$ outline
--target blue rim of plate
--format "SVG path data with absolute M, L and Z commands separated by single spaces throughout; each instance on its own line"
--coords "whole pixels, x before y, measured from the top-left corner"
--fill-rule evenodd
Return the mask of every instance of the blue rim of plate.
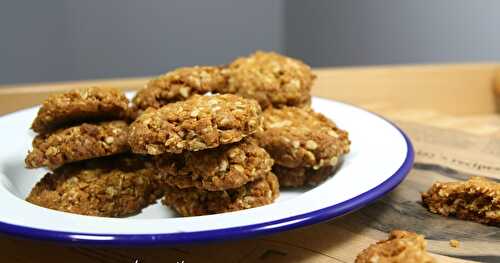
M 331 206 L 307 213 L 273 221 L 245 226 L 194 232 L 187 232 L 164 234 L 95 234 L 59 231 L 39 229 L 0 222 L 0 232 L 18 237 L 59 242 L 71 245 L 101 245 L 124 246 L 165 245 L 174 245 L 190 243 L 202 243 L 210 241 L 217 241 L 238 239 L 251 237 L 285 231 L 317 223 L 338 217 L 354 211 L 371 203 L 389 192 L 402 182 L 412 168 L 414 160 L 414 150 L 411 142 L 407 135 L 397 126 L 388 120 L 376 114 L 371 113 L 386 121 L 396 128 L 404 138 L 406 142 L 408 151 L 405 160 L 398 170 L 390 177 L 374 188 L 353 198 Z

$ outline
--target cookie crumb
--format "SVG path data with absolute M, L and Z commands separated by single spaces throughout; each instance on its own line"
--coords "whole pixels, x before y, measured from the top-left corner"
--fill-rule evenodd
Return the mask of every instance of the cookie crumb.
M 454 248 L 455 248 L 459 247 L 460 243 L 458 240 L 452 239 L 450 240 L 449 241 L 449 245 Z

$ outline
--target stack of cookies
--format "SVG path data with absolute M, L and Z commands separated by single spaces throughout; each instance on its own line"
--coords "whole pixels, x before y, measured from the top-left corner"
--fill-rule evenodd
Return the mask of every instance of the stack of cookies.
M 299 187 L 307 185 L 317 185 L 333 174 L 343 156 L 349 152 L 350 144 L 347 132 L 337 127 L 334 122 L 319 113 L 314 112 L 310 107 L 311 101 L 311 90 L 315 77 L 310 67 L 300 61 L 271 52 L 259 51 L 249 56 L 238 58 L 225 67 L 210 66 L 183 68 L 175 70 L 152 80 L 134 97 L 133 102 L 138 112 L 151 108 L 157 109 L 169 103 L 188 99 L 195 94 L 217 93 L 224 94 L 234 94 L 244 98 L 256 100 L 264 111 L 264 124 L 263 129 L 256 133 L 255 137 L 260 146 L 266 149 L 274 161 L 273 172 L 278 176 L 281 186 L 292 187 Z
M 141 156 L 129 154 L 128 138 L 128 100 L 120 90 L 111 88 L 88 88 L 51 96 L 42 105 L 31 127 L 37 134 L 32 143 L 33 148 L 28 154 L 25 161 L 28 168 L 46 167 L 51 170 L 34 188 L 28 197 L 28 201 L 41 206 L 63 211 L 88 215 L 118 217 L 138 213 L 143 207 L 156 200 L 155 193 L 154 171 L 151 164 Z
M 119 217 L 134 214 L 163 195 L 163 203 L 184 216 L 212 214 L 246 209 L 271 203 L 279 196 L 279 186 L 294 187 L 319 184 L 332 174 L 343 156 L 349 152 L 350 143 L 347 132 L 340 129 L 330 120 L 310 108 L 311 100 L 310 93 L 315 77 L 309 66 L 300 61 L 271 52 L 259 51 L 249 56 L 238 58 L 226 66 L 199 66 L 179 68 L 151 80 L 134 96 L 131 108 L 127 99 L 121 91 L 108 88 L 89 88 L 52 96 L 45 100 L 31 128 L 38 133 L 33 142 L 33 147 L 26 159 L 27 168 L 47 167 L 52 170 L 34 188 L 26 200 L 38 205 L 62 211 L 88 215 Z
M 227 85 L 218 91 L 225 93 L 234 93 L 244 97 L 256 99 L 264 110 L 264 129 L 256 137 L 260 145 L 265 148 L 274 160 L 273 172 L 277 175 L 281 186 L 290 187 L 298 187 L 308 185 L 317 185 L 333 174 L 340 161 L 342 156 L 349 152 L 350 144 L 347 132 L 338 128 L 333 122 L 320 113 L 316 113 L 310 108 L 311 100 L 310 92 L 315 78 L 310 67 L 300 61 L 271 52 L 257 52 L 247 57 L 242 57 L 237 59 L 229 65 L 225 71 L 227 78 Z
M 171 207 L 184 216 L 192 216 L 226 212 L 255 207 L 271 203 L 280 194 L 277 178 L 271 171 L 273 161 L 267 152 L 251 137 L 262 128 L 262 120 L 261 109 L 258 103 L 232 94 L 208 96 L 194 95 L 183 101 L 166 104 L 158 109 L 150 108 L 143 112 L 130 126 L 129 145 L 134 153 L 153 155 L 157 170 L 162 179 L 165 193 L 163 203 Z

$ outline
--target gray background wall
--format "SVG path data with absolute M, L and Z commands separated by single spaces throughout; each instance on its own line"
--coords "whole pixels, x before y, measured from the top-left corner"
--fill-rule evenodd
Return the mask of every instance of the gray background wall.
M 69 28 L 66 22 L 66 13 L 61 1 L 33 1 L 22 0 L 18 1 L 1 2 L 0 7 L 0 83 L 47 81 L 63 79 L 72 79 L 76 77 L 72 69 L 72 54 L 69 43 Z
M 286 43 L 285 49 L 288 54 L 305 57 L 311 63 L 316 66 L 389 64 L 473 61 L 491 61 L 500 59 L 500 1 L 490 0 L 473 1 L 465 0 L 422 0 L 412 1 L 390 0 L 358 1 L 307 1 L 291 0 L 285 6 Z
M 283 51 L 284 32 L 283 27 L 284 10 L 282 1 L 268 1 L 264 0 L 250 1 L 215 0 L 208 1 L 180 0 L 171 1 L 153 0 L 136 1 L 132 0 L 101 1 L 95 0 L 86 1 L 68 0 L 36 1 L 21 0 L 17 1 L 0 2 L 0 83 L 30 82 L 130 76 L 140 76 L 157 74 L 182 65 L 227 63 L 233 57 L 251 52 L 256 49 Z
M 159 0 L 89 1 L 66 0 L 38 1 L 19 0 L 15 1 L 0 1 L 0 83 L 34 82 L 151 75 L 158 74 L 179 66 L 198 64 L 219 64 L 228 62 L 233 57 L 249 53 L 255 49 L 276 50 L 302 59 L 314 66 L 328 66 L 475 61 L 491 61 L 500 59 L 500 2 L 492 0 L 473 1 L 465 0 L 427 0 L 411 1 L 389 0 L 355 1 L 325 0 L 312 1 L 290 0 L 273 0 L 239 1 L 223 0 L 201 1 L 188 0 L 164 1 Z

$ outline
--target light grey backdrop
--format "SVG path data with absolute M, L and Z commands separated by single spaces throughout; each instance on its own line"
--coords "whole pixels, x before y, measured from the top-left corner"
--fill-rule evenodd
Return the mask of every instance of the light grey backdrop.
M 357 1 L 324 0 L 312 1 L 290 0 L 272 0 L 240 1 L 223 0 L 201 1 L 189 0 L 164 1 L 158 0 L 86 1 L 68 0 L 36 1 L 20 0 L 16 1 L 0 1 L 0 83 L 33 82 L 150 75 L 158 74 L 178 66 L 198 64 L 218 64 L 225 63 L 235 56 L 246 54 L 256 49 L 274 50 L 303 59 L 314 66 L 323 66 L 474 61 L 491 61 L 500 59 L 500 2 L 492 0 L 473 1 L 467 0 L 427 0 L 411 1 L 389 0 Z
M 285 22 L 286 28 L 285 50 L 289 54 L 303 57 L 316 66 L 425 63 L 438 62 L 484 61 L 500 60 L 500 1 L 490 0 L 473 1 L 465 0 L 425 0 L 409 1 L 393 0 L 347 1 L 334 0 L 308 1 L 292 0 L 286 2 L 285 9 L 286 18 Z
M 283 51 L 284 32 L 283 28 L 284 14 L 283 2 L 262 0 L 249 1 L 216 0 L 206 1 L 184 0 L 169 1 L 155 0 L 87 1 L 67 0 L 36 1 L 21 0 L 0 3 L 0 83 L 48 81 L 129 76 L 139 76 L 157 74 L 182 65 L 227 63 L 233 57 L 251 52 L 256 49 Z

